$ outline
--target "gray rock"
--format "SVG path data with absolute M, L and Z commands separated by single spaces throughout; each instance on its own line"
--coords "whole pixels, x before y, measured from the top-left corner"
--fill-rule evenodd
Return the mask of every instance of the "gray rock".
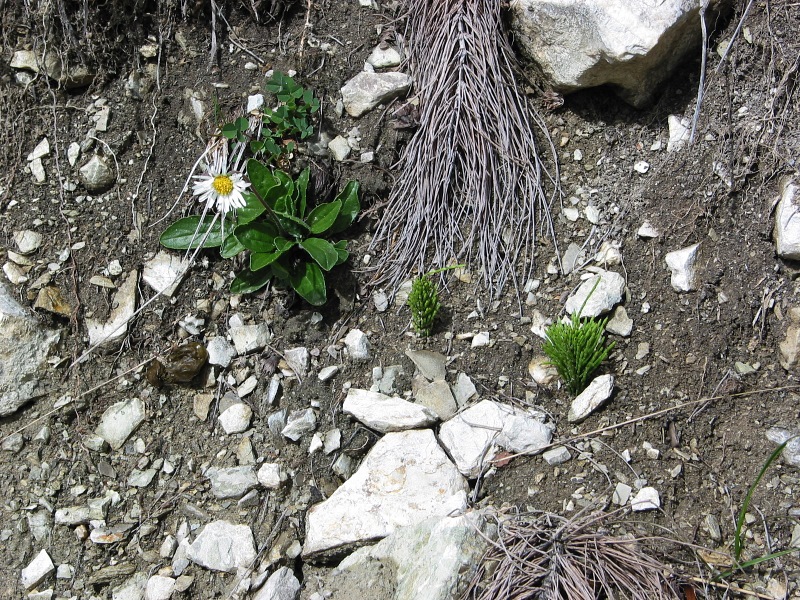
M 98 345 L 110 349 L 118 346 L 127 335 L 127 327 L 136 310 L 138 272 L 133 270 L 119 287 L 113 298 L 111 311 L 108 318 L 105 322 L 92 318 L 87 318 L 86 323 L 91 346 Z
M 235 347 L 238 354 L 242 355 L 261 350 L 271 341 L 272 335 L 267 324 L 261 322 L 260 324 L 232 326 L 228 329 Z
M 229 467 L 223 468 L 211 467 L 206 470 L 205 475 L 209 480 L 211 484 L 211 491 L 214 496 L 221 499 L 230 498 L 239 498 L 259 484 L 259 481 L 253 466 L 246 466 Z
M 127 482 L 129 486 L 141 488 L 148 487 L 157 473 L 157 469 L 151 468 L 143 471 L 138 469 L 132 470 L 128 478 Z
M 571 315 L 580 310 L 580 317 L 595 317 L 608 312 L 622 300 L 625 286 L 625 280 L 620 274 L 612 271 L 598 270 L 597 274 L 583 282 L 579 288 L 567 299 L 565 307 L 567 313 Z
M 339 372 L 340 368 L 338 365 L 331 365 L 320 370 L 318 374 L 318 379 L 323 382 L 328 381 L 334 377 Z
M 402 57 L 399 51 L 395 47 L 382 48 L 379 46 L 374 48 L 366 61 L 376 69 L 398 67 L 402 61 Z
M 392 397 L 376 392 L 354 388 L 350 388 L 342 406 L 342 411 L 352 416 L 366 425 L 383 433 L 426 427 L 437 422 L 437 415 L 431 410 L 421 405 L 412 403 L 397 397 Z
M 781 427 L 772 427 L 766 431 L 767 438 L 775 444 L 782 444 L 788 441 L 781 454 L 785 463 L 794 467 L 800 468 L 800 430 L 793 430 Z
M 325 501 L 312 507 L 306 515 L 306 537 L 302 555 L 309 557 L 328 551 L 385 537 L 400 527 L 416 524 L 430 517 L 447 515 L 466 508 L 467 483 L 444 453 L 431 430 L 414 430 L 386 434 L 371 449 L 356 472 Z
M 67 70 L 61 56 L 56 52 L 49 52 L 44 55 L 37 56 L 35 52 L 28 50 L 20 50 L 13 54 L 10 64 L 11 68 L 29 70 L 38 73 L 44 73 L 51 78 L 62 84 L 65 88 L 70 89 L 87 86 L 92 82 L 94 75 L 85 65 L 77 63 L 72 65 Z
M 341 89 L 342 98 L 344 107 L 348 114 L 353 117 L 358 117 L 371 110 L 381 103 L 407 93 L 411 85 L 411 78 L 407 75 L 398 72 L 378 73 L 361 72 L 347 82 Z
M 496 536 L 496 528 L 481 510 L 454 517 L 430 518 L 414 526 L 399 529 L 376 545 L 358 550 L 342 561 L 331 575 L 331 586 L 338 590 L 352 582 L 353 589 L 358 589 L 360 582 L 382 580 L 384 584 L 393 588 L 390 597 L 394 600 L 449 600 L 460 597 L 466 582 L 464 574 L 472 571 Z
M 288 480 L 289 476 L 283 466 L 277 463 L 264 463 L 259 469 L 257 475 L 258 482 L 264 487 L 268 489 L 276 489 L 280 487 Z
M 300 594 L 301 586 L 299 581 L 288 567 L 280 567 L 269 577 L 264 585 L 253 596 L 253 600 L 297 600 Z
M 611 317 L 606 326 L 606 332 L 624 337 L 628 337 L 632 333 L 633 325 L 633 320 L 629 318 L 625 307 L 621 306 L 617 306 L 614 310 Z
M 446 370 L 447 358 L 443 355 L 436 352 L 424 350 L 412 350 L 408 349 L 405 353 L 408 358 L 411 359 L 421 374 L 429 381 L 440 380 L 444 380 L 446 376 Z
M 468 402 L 478 396 L 477 390 L 471 378 L 464 373 L 458 373 L 455 384 L 452 388 L 454 398 L 459 409 L 464 407 Z
M 571 455 L 568 449 L 563 446 L 558 446 L 549 450 L 545 451 L 542 455 L 545 461 L 552 466 L 558 465 L 568 461 L 571 459 Z
M 548 386 L 558 378 L 558 371 L 550 362 L 549 358 L 545 356 L 537 356 L 532 359 L 528 366 L 528 371 L 535 383 L 540 386 Z
M 449 386 L 445 381 L 439 380 L 430 383 L 419 389 L 416 393 L 415 398 L 418 403 L 432 411 L 440 421 L 445 421 L 456 414 L 458 407 Z
M 25 255 L 31 254 L 37 251 L 41 246 L 43 239 L 42 234 L 29 230 L 22 230 L 14 233 L 14 240 L 20 254 Z
M 613 392 L 614 384 L 614 375 L 606 374 L 597 377 L 572 401 L 568 415 L 568 421 L 571 423 L 578 423 L 582 421 L 606 402 Z
M 270 414 L 267 420 L 269 430 L 276 436 L 280 435 L 282 430 L 287 426 L 287 409 L 281 409 L 271 414 Z
M 244 432 L 249 427 L 253 412 L 250 406 L 242 402 L 237 402 L 225 409 L 219 416 L 219 421 L 226 434 L 232 434 Z
M 488 331 L 484 331 L 475 334 L 472 339 L 471 344 L 471 348 L 476 348 L 488 346 L 490 343 L 490 334 Z
M 145 600 L 169 600 L 175 588 L 175 580 L 172 578 L 159 575 L 153 575 L 148 580 L 145 589 Z
M 702 0 L 665 0 L 654 4 L 645 0 L 512 0 L 511 5 L 511 21 L 515 39 L 526 56 L 537 64 L 553 89 L 562 93 L 602 85 L 610 85 L 625 100 L 638 108 L 651 102 L 660 84 L 670 76 L 685 57 L 700 49 L 701 35 L 697 25 Z
M 97 194 L 104 192 L 111 188 L 116 181 L 116 174 L 105 158 L 96 154 L 79 169 L 79 177 L 86 190 L 92 193 Z
M 301 378 L 304 378 L 308 372 L 310 360 L 310 354 L 308 348 L 304 347 L 296 347 L 285 351 L 284 354 L 285 360 L 291 370 Z
M 110 407 L 103 413 L 100 422 L 94 433 L 105 440 L 115 450 L 121 448 L 130 435 L 139 427 L 146 417 L 145 405 L 140 399 L 135 398 L 116 403 Z
M 251 567 L 256 558 L 255 541 L 250 527 L 243 525 L 235 525 L 225 520 L 218 520 L 207 524 L 192 544 L 188 548 L 187 556 L 193 562 L 207 569 L 225 572 L 235 572 L 238 568 Z
M 344 341 L 349 357 L 353 360 L 368 360 L 371 358 L 370 347 L 370 343 L 365 333 L 358 329 L 351 329 L 345 337 Z
M 16 432 L 5 437 L 0 445 L 0 449 L 15 454 L 22 450 L 24 446 L 24 438 L 21 432 Z
M 612 502 L 619 506 L 623 506 L 627 504 L 630 498 L 633 488 L 625 483 L 618 482 L 612 495 Z
M 20 581 L 25 590 L 29 590 L 37 585 L 55 570 L 55 566 L 46 550 L 42 549 L 26 567 L 22 569 Z
M 340 135 L 338 135 L 328 143 L 328 149 L 334 160 L 341 162 L 347 159 L 351 152 L 351 148 L 346 138 Z
M 691 131 L 691 126 L 689 120 L 675 115 L 668 115 L 668 121 L 669 137 L 667 145 L 667 152 L 676 152 L 684 148 L 690 139 Z
M 50 154 L 50 149 L 49 140 L 45 137 L 40 141 L 31 153 L 29 153 L 26 159 L 30 162 L 31 161 L 45 157 Z
M 567 248 L 562 257 L 562 264 L 563 274 L 566 275 L 572 272 L 581 266 L 581 265 L 585 260 L 585 253 L 579 245 L 573 242 Z
M 236 349 L 223 336 L 217 336 L 210 339 L 207 344 L 208 358 L 208 364 L 215 365 L 225 368 L 229 367 L 231 361 L 236 355 Z
M 323 439 L 323 446 L 325 454 L 330 455 L 341 447 L 341 431 L 338 427 L 325 432 Z
M 72 142 L 69 146 L 67 150 L 67 156 L 70 166 L 74 167 L 78 160 L 80 156 L 80 145 L 76 142 Z
M 545 422 L 545 414 L 537 411 L 528 411 L 489 400 L 483 400 L 474 406 L 460 413 L 442 425 L 439 434 L 440 442 L 452 457 L 461 473 L 470 478 L 477 477 L 484 465 L 488 464 L 501 448 L 516 453 L 536 454 L 549 444 L 552 437 L 553 426 Z
M 142 279 L 153 289 L 157 292 L 171 298 L 174 294 L 188 271 L 188 260 L 184 260 L 177 256 L 160 250 L 155 257 L 145 263 L 142 274 Z
M 35 510 L 27 513 L 27 519 L 28 527 L 36 542 L 42 542 L 48 538 L 52 532 L 52 526 L 51 528 L 52 519 L 51 514 L 45 509 Z
M 304 435 L 315 432 L 316 426 L 316 415 L 313 409 L 309 408 L 302 410 L 294 411 L 289 414 L 286 426 L 280 431 L 283 436 L 296 442 L 300 440 Z
M 654 226 L 647 221 L 644 221 L 643 223 L 637 231 L 637 236 L 644 239 L 650 239 L 658 237 L 660 233 Z
M 674 290 L 678 292 L 687 292 L 697 289 L 697 279 L 696 264 L 701 244 L 698 243 L 688 247 L 668 253 L 665 257 L 665 261 L 667 265 L 671 270 L 671 285 Z
M 373 370 L 373 385 L 370 391 L 379 392 L 383 394 L 390 395 L 397 392 L 396 380 L 398 376 L 405 374 L 402 365 L 391 365 L 386 367 L 375 367 Z
M 782 367 L 788 371 L 795 368 L 800 360 L 800 307 L 793 306 L 787 311 L 790 323 L 788 327 L 784 338 L 779 345 L 779 361 Z
M 775 212 L 774 236 L 777 256 L 793 260 L 800 260 L 800 187 L 794 179 L 784 178 L 780 181 L 779 188 L 780 197 Z
M 8 291 L 4 284 L 0 281 L 0 339 L 5 340 L 0 346 L 0 418 L 12 414 L 24 404 L 37 397 L 45 394 L 48 389 L 46 373 L 49 369 L 47 358 L 60 339 L 60 332 L 44 328 L 32 314 L 20 305 Z
M 147 583 L 148 578 L 146 573 L 138 572 L 122 584 L 112 589 L 112 600 L 143 600 L 144 596 L 144 589 Z

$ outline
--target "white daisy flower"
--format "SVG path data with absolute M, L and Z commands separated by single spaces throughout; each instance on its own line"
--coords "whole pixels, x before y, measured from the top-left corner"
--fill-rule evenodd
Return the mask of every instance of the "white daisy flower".
M 242 180 L 242 174 L 229 172 L 224 157 L 216 152 L 212 163 L 207 166 L 205 174 L 194 176 L 193 195 L 198 196 L 198 201 L 206 203 L 206 209 L 213 209 L 224 218 L 228 212 L 245 207 L 246 203 L 243 194 L 251 184 Z

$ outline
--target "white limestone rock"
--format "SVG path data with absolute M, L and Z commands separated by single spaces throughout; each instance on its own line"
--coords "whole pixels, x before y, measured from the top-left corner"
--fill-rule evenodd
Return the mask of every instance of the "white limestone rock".
M 667 145 L 667 152 L 676 152 L 681 150 L 687 145 L 691 135 L 691 125 L 688 119 L 675 115 L 668 115 L 668 121 L 669 137 Z
M 438 444 L 432 431 L 427 429 L 388 433 L 376 443 L 364 459 L 358 470 L 324 502 L 311 507 L 306 516 L 306 538 L 302 553 L 304 557 L 311 557 L 328 551 L 385 537 L 400 527 L 414 525 L 430 517 L 447 515 L 465 509 L 468 484 Z
M 338 135 L 328 143 L 328 149 L 335 161 L 341 162 L 345 160 L 350 156 L 351 148 L 348 143 L 347 139 L 340 135 Z
M 458 408 L 462 408 L 471 400 L 478 397 L 478 392 L 472 380 L 469 376 L 462 372 L 457 374 L 456 382 L 452 387 L 452 393 Z
M 365 333 L 358 329 L 351 329 L 344 338 L 344 342 L 350 358 L 359 361 L 371 359 L 370 347 L 370 343 Z
M 231 361 L 237 354 L 235 347 L 231 344 L 222 336 L 215 336 L 208 341 L 207 345 L 208 359 L 208 364 L 215 365 L 225 368 L 229 366 Z
M 242 355 L 261 350 L 271 341 L 272 335 L 266 323 L 232 326 L 228 329 L 238 354 Z
M 402 57 L 399 51 L 395 47 L 382 48 L 379 46 L 373 49 L 366 62 L 372 65 L 375 69 L 398 67 L 402 61 Z
M 447 357 L 437 352 L 425 350 L 409 350 L 404 353 L 412 361 L 422 375 L 429 381 L 444 380 L 446 376 L 446 371 Z
M 244 432 L 249 427 L 252 417 L 253 412 L 249 405 L 242 402 L 238 402 L 233 404 L 223 411 L 219 416 L 219 421 L 227 435 Z
M 538 65 L 548 82 L 556 91 L 567 92 L 606 84 L 614 88 L 621 97 L 634 106 L 642 107 L 651 102 L 660 84 L 667 79 L 686 56 L 700 49 L 701 37 L 698 14 L 704 0 L 662 0 L 656 3 L 645 0 L 513 0 L 510 4 L 512 31 L 524 54 Z
M 256 558 L 255 541 L 250 527 L 243 525 L 235 525 L 225 520 L 218 520 L 207 524 L 202 531 L 188 548 L 187 555 L 189 560 L 207 569 L 225 572 L 236 572 L 238 568 L 251 567 Z
M 438 421 L 437 415 L 429 408 L 409 402 L 398 397 L 392 397 L 376 392 L 354 388 L 350 388 L 342 406 L 343 412 L 352 416 L 366 425 L 383 433 L 426 427 Z
M 110 350 L 116 348 L 124 339 L 127 335 L 129 322 L 136 310 L 138 272 L 133 269 L 114 294 L 111 311 L 107 320 L 103 322 L 94 318 L 87 318 L 86 323 L 90 345 L 93 346 L 97 345 Z
M 146 410 L 143 401 L 137 397 L 128 400 L 119 402 L 111 406 L 104 412 L 94 434 L 105 440 L 115 450 L 121 448 L 130 435 L 139 427 L 146 417 Z
M 558 465 L 568 461 L 571 459 L 571 455 L 568 449 L 563 446 L 558 446 L 544 452 L 542 456 L 547 463 L 552 466 Z
M 341 89 L 342 98 L 344 107 L 348 114 L 353 117 L 358 117 L 373 109 L 379 104 L 404 94 L 410 89 L 411 79 L 408 75 L 399 72 L 371 73 L 362 71 L 346 83 Z
M 116 181 L 116 173 L 105 158 L 95 154 L 92 158 L 79 169 L 79 177 L 82 183 L 88 192 L 95 194 L 99 194 L 106 191 L 113 186 Z
M 280 487 L 288 480 L 289 476 L 283 466 L 277 463 L 264 463 L 259 469 L 257 476 L 258 482 L 264 487 L 268 489 L 276 489 Z
M 178 256 L 164 251 L 159 251 L 153 258 L 145 263 L 142 274 L 142 279 L 153 289 L 157 292 L 171 298 L 174 295 L 188 270 L 189 263 Z
M 551 364 L 550 359 L 545 356 L 537 356 L 532 359 L 528 366 L 529 373 L 536 384 L 540 386 L 548 386 L 558 379 L 558 372 L 555 366 Z
M 432 411 L 440 421 L 445 421 L 454 416 L 458 410 L 458 406 L 449 385 L 446 381 L 438 380 L 430 383 L 417 390 L 415 395 L 415 399 L 418 403 Z
M 259 482 L 254 469 L 252 466 L 244 465 L 243 466 L 219 468 L 217 467 L 211 467 L 206 470 L 205 475 L 209 480 L 211 484 L 211 491 L 214 496 L 221 499 L 232 498 L 240 498 L 249 491 L 258 486 Z
M 477 477 L 483 466 L 493 459 L 500 448 L 516 453 L 535 454 L 550 443 L 554 427 L 545 421 L 546 415 L 537 411 L 528 411 L 489 400 L 483 400 L 474 406 L 460 413 L 442 425 L 439 434 L 440 442 L 454 459 L 460 472 L 471 479 Z
M 668 253 L 665 257 L 665 261 L 671 272 L 671 285 L 674 290 L 678 292 L 686 292 L 696 290 L 698 285 L 697 278 L 696 263 L 698 258 L 701 244 L 698 243 L 688 247 Z
M 22 569 L 20 582 L 26 591 L 36 586 L 55 570 L 55 566 L 46 550 L 42 549 L 26 567 Z
M 606 326 L 606 332 L 623 337 L 629 337 L 632 333 L 634 322 L 628 315 L 626 309 L 622 306 L 617 306 L 614 310 L 611 317 Z
M 644 487 L 634 496 L 630 499 L 631 507 L 634 512 L 653 510 L 660 508 L 660 497 L 658 491 L 652 487 Z
M 779 183 L 780 197 L 775 212 L 775 219 L 774 236 L 777 256 L 792 260 L 800 260 L 800 187 L 794 179 L 785 178 Z
M 287 423 L 280 432 L 283 436 L 296 442 L 300 440 L 305 435 L 313 432 L 316 428 L 316 415 L 313 409 L 309 408 L 302 410 L 294 411 L 288 415 Z
M 765 436 L 772 442 L 779 445 L 788 441 L 781 454 L 782 458 L 785 463 L 794 467 L 800 468 L 800 430 L 793 430 L 776 426 L 768 429 Z
M 49 387 L 47 373 L 50 368 L 46 360 L 60 339 L 60 332 L 46 328 L 25 308 L 19 304 L 3 283 L 0 281 L 0 338 L 3 342 L 0 346 L 0 411 L 0 417 L 5 417 L 15 412 L 27 402 L 46 393 Z
M 568 415 L 568 421 L 571 423 L 578 423 L 582 421 L 606 402 L 613 392 L 614 386 L 614 375 L 606 374 L 597 377 L 572 401 Z
M 148 580 L 145 589 L 145 600 L 169 600 L 174 590 L 176 582 L 174 578 L 158 575 L 153 575 Z
M 290 569 L 284 566 L 279 568 L 273 573 L 269 577 L 263 586 L 253 595 L 252 600 L 297 600 L 300 594 L 301 584 Z
M 566 312 L 571 315 L 584 308 L 580 313 L 580 317 L 596 317 L 612 310 L 622 299 L 625 287 L 625 281 L 622 275 L 612 271 L 598 270 L 597 274 L 584 281 L 578 289 L 567 299 L 565 307 Z
M 308 372 L 310 360 L 310 353 L 307 347 L 297 347 L 286 350 L 284 353 L 285 360 L 291 370 L 297 375 L 302 378 L 304 378 Z

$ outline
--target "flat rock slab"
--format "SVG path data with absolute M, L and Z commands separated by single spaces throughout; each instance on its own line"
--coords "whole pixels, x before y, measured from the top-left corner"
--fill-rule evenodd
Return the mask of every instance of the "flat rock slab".
M 224 468 L 210 467 L 205 473 L 206 477 L 210 480 L 212 494 L 217 498 L 223 499 L 228 498 L 239 498 L 252 489 L 258 486 L 259 482 L 254 467 L 245 465 L 246 466 L 228 467 Z
M 698 15 L 704 0 L 662 0 L 656 3 L 646 0 L 513 0 L 510 4 L 512 29 L 516 40 L 527 57 L 538 64 L 548 82 L 556 91 L 565 92 L 607 84 L 612 86 L 622 98 L 634 106 L 643 107 L 651 101 L 660 84 L 668 78 L 687 55 L 700 49 L 701 35 Z
M 351 388 L 348 393 L 342 407 L 343 412 L 352 416 L 366 425 L 383 433 L 422 428 L 438 422 L 438 417 L 430 408 L 409 402 L 398 397 L 392 397 L 376 392 L 361 389 Z
M 128 438 L 139 426 L 145 419 L 146 413 L 144 403 L 138 398 L 128 400 L 114 404 L 105 411 L 95 432 L 100 437 L 106 441 L 115 450 L 121 448 Z
M 138 272 L 134 269 L 119 287 L 113 298 L 111 313 L 105 322 L 92 318 L 87 318 L 86 323 L 89 337 L 90 345 L 113 348 L 117 346 L 127 335 L 127 327 L 130 320 L 134 315 L 136 307 Z
M 0 418 L 12 414 L 24 404 L 47 391 L 45 372 L 48 368 L 47 357 L 60 339 L 60 332 L 43 327 L 27 310 L 20 305 L 8 291 L 5 285 L 0 282 L 0 338 L 3 342 L 0 346 Z
M 342 98 L 344 107 L 348 114 L 353 117 L 358 117 L 371 110 L 381 103 L 407 93 L 411 85 L 411 79 L 408 75 L 397 72 L 377 73 L 361 72 L 347 82 L 341 89 Z
M 330 576 L 330 585 L 326 584 L 325 589 L 332 588 L 331 600 L 348 600 L 364 581 L 386 578 L 387 574 L 395 574 L 388 583 L 394 587 L 393 600 L 450 600 L 459 596 L 464 580 L 463 574 L 472 570 L 479 562 L 491 540 L 496 537 L 496 529 L 480 510 L 455 517 L 430 518 L 417 525 L 399 529 L 376 545 L 358 550 L 344 560 Z
M 583 282 L 580 286 L 567 300 L 565 306 L 566 312 L 571 315 L 579 311 L 581 317 L 596 317 L 612 310 L 622 299 L 625 287 L 625 280 L 620 274 L 612 271 L 599 270 L 597 274 Z
M 512 406 L 488 400 L 484 400 L 476 405 L 462 412 L 442 425 L 438 438 L 453 458 L 462 474 L 470 478 L 478 477 L 483 465 L 492 460 L 501 447 L 513 453 L 535 454 L 550 443 L 554 426 L 545 422 L 545 414 L 537 411 L 525 411 Z
M 614 386 L 614 377 L 608 373 L 597 377 L 572 401 L 567 420 L 571 423 L 578 423 L 582 421 L 606 402 L 613 392 Z
M 249 567 L 256 558 L 255 541 L 250 527 L 243 525 L 236 525 L 227 521 L 219 520 L 207 524 L 203 530 L 189 547 L 187 553 L 189 560 L 207 569 L 226 572 L 234 572 L 241 567 Z
M 163 251 L 159 251 L 154 258 L 145 263 L 142 274 L 142 278 L 151 288 L 167 297 L 172 297 L 188 271 L 189 262 L 183 260 L 178 256 Z
M 271 574 L 264 585 L 253 595 L 252 600 L 296 600 L 299 596 L 301 588 L 301 584 L 292 571 L 286 567 L 281 567 Z
M 429 381 L 444 380 L 446 376 L 446 371 L 447 357 L 439 353 L 426 350 L 412 350 L 408 349 L 405 353 L 408 358 L 411 359 L 421 374 Z
M 413 525 L 433 516 L 443 516 L 466 508 L 467 483 L 438 444 L 432 430 L 415 430 L 387 434 L 377 442 L 364 459 L 358 470 L 325 501 L 312 507 L 306 515 L 306 538 L 302 553 L 307 558 L 385 537 L 400 527 Z

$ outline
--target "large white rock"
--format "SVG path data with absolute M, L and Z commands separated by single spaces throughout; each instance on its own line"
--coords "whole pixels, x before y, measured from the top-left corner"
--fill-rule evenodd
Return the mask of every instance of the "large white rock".
M 512 27 L 515 39 L 525 55 L 539 66 L 548 82 L 556 91 L 565 92 L 607 84 L 613 87 L 621 97 L 634 106 L 642 107 L 651 101 L 659 85 L 668 78 L 687 55 L 700 50 L 701 36 L 699 12 L 704 0 L 549 0 L 512 0 L 510 4 Z
M 27 590 L 34 587 L 55 570 L 55 566 L 48 554 L 43 548 L 30 563 L 26 567 L 22 569 L 20 580 L 23 588 Z
M 597 274 L 583 282 L 579 288 L 567 299 L 565 306 L 566 312 L 571 315 L 580 310 L 580 317 L 595 317 L 608 312 L 621 301 L 624 293 L 625 281 L 621 274 L 611 271 L 599 270 Z
M 330 577 L 330 587 L 336 589 L 338 584 L 353 582 L 356 588 L 359 582 L 369 581 L 385 578 L 387 574 L 394 574 L 389 583 L 394 589 L 393 600 L 449 600 L 459 597 L 468 581 L 464 574 L 471 571 L 480 560 L 491 540 L 496 537 L 496 528 L 481 510 L 454 517 L 430 518 L 417 525 L 399 529 L 376 545 L 359 549 L 342 561 Z
M 489 400 L 483 400 L 474 406 L 460 413 L 442 425 L 439 435 L 440 442 L 454 459 L 460 472 L 470 478 L 477 477 L 482 467 L 494 458 L 500 448 L 516 453 L 536 454 L 551 441 L 554 426 L 545 422 L 545 414 L 537 411 L 528 411 Z
M 779 184 L 780 198 L 775 213 L 775 222 L 774 235 L 776 247 L 776 252 L 780 257 L 795 260 L 800 260 L 800 187 L 794 179 L 784 178 Z
M 671 271 L 671 285 L 674 290 L 678 292 L 687 292 L 697 289 L 697 277 L 696 264 L 698 257 L 701 244 L 698 243 L 691 246 L 667 253 L 664 260 Z
M 34 398 L 45 394 L 48 388 L 46 373 L 49 368 L 47 358 L 60 337 L 60 332 L 44 328 L 30 312 L 21 306 L 8 291 L 4 284 L 0 282 L 0 337 L 3 341 L 0 345 L 0 418 L 12 414 L 24 404 Z
M 130 435 L 136 430 L 146 417 L 145 405 L 140 399 L 135 398 L 116 403 L 105 411 L 95 432 L 100 437 L 104 439 L 115 450 L 121 448 Z
M 252 600 L 296 600 L 299 596 L 301 588 L 301 584 L 292 571 L 286 567 L 281 567 L 272 573 L 265 583 L 254 595 Z
M 577 423 L 582 421 L 606 402 L 613 392 L 614 386 L 614 375 L 606 374 L 597 377 L 572 401 L 568 416 L 568 421 L 572 423 Z
M 373 73 L 364 71 L 358 74 L 347 82 L 341 89 L 342 98 L 345 110 L 351 117 L 358 117 L 371 110 L 381 103 L 406 93 L 410 89 L 411 79 L 408 75 L 399 72 Z
M 342 407 L 343 412 L 352 416 L 366 425 L 383 433 L 421 428 L 434 424 L 438 421 L 436 414 L 430 409 L 422 405 L 409 402 L 398 397 L 391 397 L 380 393 L 362 389 L 351 388 L 348 392 Z
M 86 318 L 86 324 L 91 346 L 100 345 L 98 346 L 116 347 L 127 335 L 127 327 L 130 320 L 133 316 L 136 308 L 138 271 L 132 270 L 115 294 L 112 303 L 112 309 L 108 318 L 105 322 L 92 318 Z
M 432 430 L 414 430 L 403 432 L 389 433 L 377 442 L 364 459 L 358 470 L 325 501 L 312 507 L 306 516 L 306 537 L 302 555 L 309 557 L 328 551 L 385 537 L 400 527 L 414 525 L 432 516 L 443 516 L 465 509 L 468 484 L 438 444 Z
M 202 567 L 218 571 L 229 572 L 234 572 L 240 567 L 250 567 L 255 560 L 256 554 L 254 538 L 250 527 L 243 525 L 235 525 L 227 521 L 221 520 L 208 523 L 192 544 L 188 548 L 187 554 L 189 559 Z

